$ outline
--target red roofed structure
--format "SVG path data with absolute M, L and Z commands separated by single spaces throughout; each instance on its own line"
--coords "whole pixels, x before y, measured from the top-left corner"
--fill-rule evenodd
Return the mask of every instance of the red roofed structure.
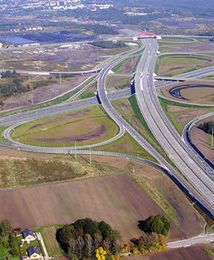
M 137 35 L 137 39 L 148 38 L 157 38 L 157 35 L 155 33 L 147 31 L 143 31 L 145 32 L 142 32 Z

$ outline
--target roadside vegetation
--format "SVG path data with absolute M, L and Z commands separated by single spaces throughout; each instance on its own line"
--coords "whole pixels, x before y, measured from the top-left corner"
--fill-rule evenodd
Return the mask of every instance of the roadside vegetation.
M 138 184 L 141 189 L 154 201 L 157 203 L 162 210 L 174 223 L 178 223 L 178 221 L 175 208 L 171 205 L 169 201 L 166 197 L 166 196 L 163 192 L 158 186 L 155 182 L 155 181 L 149 178 L 149 176 L 143 175 L 138 173 L 134 171 L 133 173 L 129 174 L 129 177 Z
M 182 132 L 187 123 L 191 121 L 193 119 L 201 115 L 214 111 L 214 108 L 210 107 L 212 108 L 206 107 L 186 104 L 182 104 L 178 102 L 174 101 L 170 101 L 160 97 L 159 100 L 162 107 L 165 113 L 180 135 Z
M 166 244 L 169 231 L 170 227 L 170 223 L 167 218 L 163 215 L 158 215 L 154 216 L 151 216 L 144 220 L 139 221 L 139 225 L 138 223 L 139 228 L 143 231 L 142 235 L 138 239 L 134 238 L 130 240 L 128 244 L 124 246 L 123 251 L 124 253 L 131 252 L 134 256 L 147 254 L 156 253 L 164 250 L 167 248 Z
M 214 64 L 214 60 L 212 56 L 199 55 L 187 54 L 185 55 L 181 54 L 177 54 L 175 55 L 165 55 L 159 56 L 159 57 L 156 64 L 155 73 L 159 75 L 166 76 L 173 76 L 191 71 L 199 69 L 203 67 L 207 67 L 212 65 Z
M 133 155 L 139 157 L 141 157 L 148 160 L 157 162 L 156 161 L 145 149 L 144 149 L 127 133 L 125 133 L 125 135 L 119 139 L 112 143 L 102 146 L 93 149 L 105 151 L 116 152 L 120 153 Z
M 213 135 L 214 133 L 214 122 L 213 121 L 209 122 L 203 123 L 198 126 L 198 128 L 202 130 L 206 133 L 210 135 Z
M 107 174 L 118 174 L 124 172 L 124 170 L 104 163 L 99 163 L 96 161 L 92 160 L 91 165 L 89 160 L 79 155 L 75 161 L 74 156 L 67 155 L 62 158 L 55 157 L 51 159 L 47 159 L 43 160 L 35 158 L 23 158 L 25 159 L 17 158 L 0 158 L 0 187 L 1 189 L 18 187 L 29 186 L 37 184 L 70 180 L 87 178 L 99 176 L 103 176 Z M 129 169 L 126 171 L 129 172 Z
M 127 101 L 127 99 L 123 99 L 115 101 L 112 102 L 115 107 L 124 118 L 149 142 L 165 159 L 169 160 L 166 154 L 162 148 L 160 146 L 154 137 L 151 131 L 148 127 L 143 117 L 137 104 L 136 98 L 133 94 Z

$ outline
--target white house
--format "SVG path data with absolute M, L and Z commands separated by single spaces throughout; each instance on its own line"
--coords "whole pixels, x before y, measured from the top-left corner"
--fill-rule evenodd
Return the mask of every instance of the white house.
M 37 247 L 33 246 L 32 246 L 27 249 L 27 253 L 30 259 L 39 260 L 39 259 L 43 259 L 43 257 L 40 251 Z
M 34 232 L 30 230 L 26 229 L 23 231 L 22 232 L 23 241 L 27 241 L 25 242 L 30 243 L 32 241 L 36 240 L 36 236 Z

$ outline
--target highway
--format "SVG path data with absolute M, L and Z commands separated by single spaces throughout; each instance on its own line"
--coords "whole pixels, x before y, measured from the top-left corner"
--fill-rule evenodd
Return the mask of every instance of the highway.
M 128 52 L 116 57 L 112 62 L 104 67 L 99 73 L 98 86 L 98 95 L 102 105 L 108 114 L 118 125 L 121 129 L 125 130 L 144 148 L 160 162 L 161 166 L 167 170 L 168 175 L 172 177 L 182 188 L 185 192 L 198 201 L 201 206 L 213 217 L 214 215 L 213 198 L 213 183 L 208 181 L 208 177 L 192 159 L 189 166 L 183 160 L 184 156 L 189 156 L 187 152 L 182 150 L 182 154 L 177 161 L 178 157 L 174 157 L 178 152 L 173 149 L 173 153 L 169 152 L 168 147 L 172 149 L 172 145 L 169 145 L 167 138 L 161 134 L 160 137 L 164 139 L 161 143 L 159 136 L 154 135 L 167 152 L 172 160 L 173 159 L 185 175 L 185 178 L 174 170 L 171 166 L 131 125 L 124 120 L 122 116 L 118 114 L 111 104 L 110 100 L 118 98 L 121 94 L 118 92 L 111 96 L 107 94 L 106 87 L 105 89 L 106 77 L 110 70 L 133 54 L 139 52 L 139 48 Z M 0 125 L 8 126 L 11 125 L 26 121 L 31 121 L 43 117 L 78 109 L 99 104 L 96 99 L 92 98 L 93 99 L 83 100 L 76 103 L 67 104 L 63 104 L 26 112 L 5 117 L 0 118 Z M 135 77 L 136 89 L 139 82 L 140 92 L 142 92 L 141 83 L 142 79 L 146 80 L 144 85 L 147 86 L 147 79 L 151 82 L 153 88 L 153 68 L 155 61 L 156 47 L 152 47 L 147 43 L 153 40 L 148 40 L 142 43 L 141 51 L 146 45 L 146 50 L 140 62 Z M 112 153 L 101 152 L 103 151 L 92 151 L 72 149 L 67 147 L 52 148 L 50 147 L 37 147 L 17 144 L 8 142 L 7 144 L 3 142 L 0 144 L 22 150 L 35 152 L 54 153 L 91 154 L 109 155 Z M 157 103 L 153 104 L 153 95 L 148 94 L 148 99 L 153 110 Z M 203 183 L 200 179 L 197 174 L 195 174 L 192 167 L 196 167 L 196 171 L 201 171 L 203 178 Z M 146 117 L 152 114 L 149 108 L 147 112 Z M 153 125 L 148 124 L 153 132 L 154 132 Z M 139 93 L 135 92 L 139 102 Z M 156 94 L 155 88 L 151 90 Z M 163 122 L 157 118 L 160 122 L 163 126 Z M 154 121 L 154 126 L 158 127 Z M 128 158 L 126 154 L 123 158 Z M 146 64 L 146 68 L 142 65 Z M 163 129 L 166 127 L 164 123 Z M 172 143 L 176 142 L 176 138 Z
M 212 113 L 205 114 L 191 120 L 184 128 L 182 134 L 182 140 L 186 143 L 187 147 L 188 145 L 190 150 L 191 149 L 198 154 L 201 158 L 201 160 L 206 161 L 207 164 L 211 167 L 213 171 L 211 176 L 214 181 L 214 163 L 209 160 L 193 143 L 190 137 L 190 133 L 192 128 L 198 123 L 201 121 L 205 120 L 210 117 L 213 116 L 214 116 L 214 112 L 210 112 Z
M 193 245 L 209 243 L 214 242 L 214 233 L 210 233 L 210 234 L 199 235 L 194 237 L 182 240 L 180 240 L 172 242 L 167 243 L 167 246 L 172 249 L 175 248 L 179 248 L 193 246 Z
M 214 204 L 213 183 L 201 169 L 200 173 L 202 172 L 206 182 L 206 186 L 201 180 L 201 179 L 189 170 L 183 161 L 176 164 L 182 166 L 182 170 L 186 173 L 186 170 L 188 170 L 188 174 L 184 178 L 173 169 L 169 163 L 164 160 L 137 131 L 122 118 L 115 110 L 108 99 L 105 86 L 106 77 L 108 73 L 118 62 L 115 62 L 105 68 L 101 71 L 101 75 L 98 81 L 98 88 L 99 98 L 104 108 L 110 117 L 120 126 L 124 126 L 126 130 L 135 140 L 161 163 L 168 171 L 182 186 L 185 190 L 203 206 L 212 217 L 214 217 Z M 135 77 L 136 81 L 139 80 L 140 92 L 142 92 L 141 83 L 141 78 L 143 75 L 146 80 L 149 75 L 153 76 L 153 68 L 154 67 L 150 68 L 150 62 L 148 62 L 148 52 L 151 52 L 153 49 L 153 55 L 156 55 L 157 50 L 156 48 L 152 49 L 150 44 L 148 48 L 146 43 L 146 49 L 139 64 L 137 72 Z M 143 69 L 142 63 L 144 64 L 146 63 L 150 70 L 142 73 Z M 173 157 L 174 149 L 172 154 L 167 150 L 167 146 L 164 149 L 171 159 Z M 164 144 L 162 141 L 163 148 L 169 142 L 164 140 Z M 198 170 L 199 167 L 195 163 L 194 167 Z M 150 129 L 153 130 L 153 125 L 150 124 Z M 145 112 L 150 115 L 149 109 Z M 160 137 L 156 136 L 157 140 L 160 141 Z M 147 80 L 143 83 L 147 85 Z M 190 171 L 191 176 L 188 175 Z M 156 59 L 150 59 L 154 61 Z M 143 103 L 146 103 L 145 99 Z M 179 159 L 181 160 L 180 154 Z M 152 82 L 153 84 L 153 77 Z M 137 88 L 136 93 L 137 95 Z
M 75 110 L 87 108 L 92 106 L 99 105 L 98 99 L 95 96 L 94 98 L 90 98 L 70 103 L 64 103 L 57 105 L 49 106 L 44 108 L 40 108 L 35 110 L 31 110 L 24 112 L 15 113 L 7 116 L 0 117 L 0 126 L 7 126 L 14 125 L 22 121 L 23 122 L 33 121 L 37 119 L 46 117 L 62 113 L 74 111 Z M 127 88 L 119 91 L 109 93 L 107 97 L 111 100 L 115 100 L 121 98 L 129 97 L 131 94 L 131 90 Z
M 160 104 L 158 100 L 156 91 L 153 80 L 153 73 L 156 60 L 156 54 L 158 49 L 158 45 L 156 39 L 149 39 L 144 41 L 146 45 L 144 53 L 138 65 L 135 77 L 135 84 L 136 96 L 139 107 L 149 127 L 156 139 L 168 155 L 171 160 L 182 173 L 183 175 L 183 179 L 182 183 L 187 182 L 194 188 L 196 199 L 200 202 L 204 201 L 211 211 L 213 216 L 214 210 L 214 183 L 201 166 L 200 162 L 196 161 L 196 157 L 192 156 L 192 152 L 182 141 L 180 137 L 163 112 Z
M 91 70 L 71 71 L 47 71 L 29 70 L 16 70 L 16 71 L 18 74 L 31 75 L 52 76 L 50 75 L 55 76 L 62 75 L 60 76 L 67 75 L 85 75 L 97 73 L 101 70 L 100 68 L 96 68 Z M 11 69 L 0 69 L 0 73 L 7 71 L 11 71 Z
M 88 145 L 78 146 L 68 147 L 66 148 L 65 153 L 69 153 L 67 152 L 71 149 L 72 150 L 86 149 L 89 149 L 106 145 L 114 142 L 119 139 L 123 137 L 125 133 L 125 129 L 122 127 L 120 127 L 119 131 L 116 135 L 109 139 L 101 142 Z M 13 140 L 10 135 L 15 129 L 16 128 L 24 123 L 23 121 L 11 126 L 4 131 L 3 134 L 4 139 L 7 141 L 11 144 L 15 144 L 21 149 L 25 149 L 27 148 L 31 150 L 31 152 L 34 148 L 34 146 L 22 144 L 17 141 Z M 53 149 L 57 148 L 58 147 L 53 147 Z M 45 146 L 44 148 L 40 147 L 45 150 Z

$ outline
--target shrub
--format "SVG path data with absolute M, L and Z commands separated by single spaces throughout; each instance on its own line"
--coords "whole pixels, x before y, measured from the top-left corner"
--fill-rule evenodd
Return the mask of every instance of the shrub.
M 163 215 L 158 215 L 154 216 L 151 216 L 144 221 L 142 221 L 139 223 L 139 227 L 145 232 L 147 233 L 151 233 L 153 232 L 159 234 L 163 234 L 165 237 L 168 233 L 170 228 L 170 223 L 167 218 Z

